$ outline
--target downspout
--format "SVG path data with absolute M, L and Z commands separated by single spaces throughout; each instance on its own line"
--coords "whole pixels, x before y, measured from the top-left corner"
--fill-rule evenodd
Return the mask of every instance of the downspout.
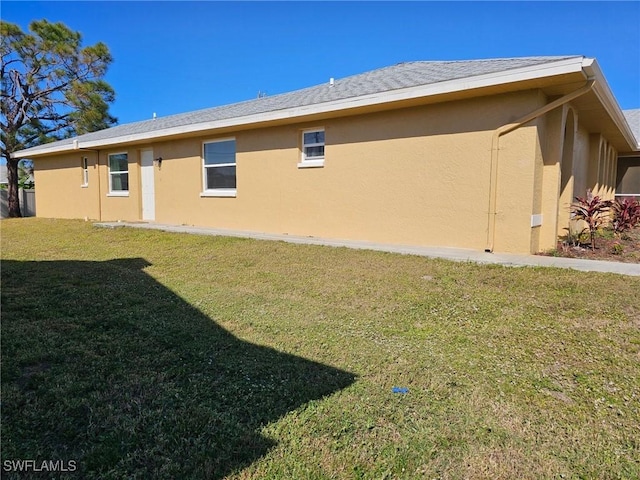
M 497 193 L 499 154 L 499 145 L 500 137 L 517 129 L 523 125 L 574 99 L 583 95 L 591 90 L 596 82 L 591 76 L 584 86 L 547 104 L 528 114 L 516 121 L 502 126 L 494 131 L 492 138 L 490 173 L 488 221 L 486 252 L 493 252 L 495 242 Z

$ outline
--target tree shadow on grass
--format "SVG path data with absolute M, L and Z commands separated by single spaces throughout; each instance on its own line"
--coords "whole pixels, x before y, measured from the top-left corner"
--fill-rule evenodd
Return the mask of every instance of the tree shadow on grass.
M 261 427 L 304 405 L 345 388 L 354 381 L 354 374 L 238 339 L 143 271 L 148 264 L 144 259 L 125 259 L 100 262 L 64 261 L 40 262 L 2 261 L 2 426 L 3 476 L 8 474 L 4 461 L 20 459 L 76 461 L 76 475 L 85 478 L 219 478 L 248 466 L 273 448 L 275 442 L 259 434 Z

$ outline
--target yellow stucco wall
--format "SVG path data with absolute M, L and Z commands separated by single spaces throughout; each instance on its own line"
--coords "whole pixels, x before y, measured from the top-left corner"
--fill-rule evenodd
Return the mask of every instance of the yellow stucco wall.
M 611 179 L 616 170 L 617 152 L 601 134 L 588 131 L 580 121 L 580 115 L 568 104 L 547 114 L 539 129 L 544 160 L 542 206 L 544 217 L 552 219 L 542 226 L 540 233 L 540 243 L 537 250 L 551 249 L 555 246 L 558 237 L 566 236 L 570 223 L 575 231 L 583 227 L 570 221 L 570 210 L 576 196 L 585 197 L 588 189 L 594 194 L 606 199 L 613 199 L 615 184 Z M 573 122 L 566 120 L 573 115 Z M 567 186 L 563 191 L 563 185 Z
M 53 158 L 35 160 L 34 180 L 37 187 L 35 191 L 37 209 L 36 216 L 50 218 L 80 218 L 95 219 L 99 218 L 99 210 L 97 190 L 97 184 L 99 177 L 95 154 L 91 152 L 85 153 L 78 152 L 71 155 L 61 156 Z M 82 157 L 88 157 L 88 186 L 83 186 Z
M 536 205 L 536 190 L 540 188 L 536 181 L 536 174 L 539 167 L 536 163 L 538 159 L 538 141 L 535 125 L 529 125 L 509 133 L 500 139 L 500 149 L 498 170 L 496 228 L 494 247 L 495 251 L 510 252 L 530 252 L 533 232 L 531 226 L 531 214 L 538 213 Z
M 100 152 L 100 163 L 99 167 L 100 187 L 101 209 L 102 213 L 101 220 L 106 221 L 122 220 L 127 221 L 133 221 L 141 219 L 141 207 L 139 169 L 139 151 L 138 147 L 132 148 L 123 147 L 125 148 L 115 148 Z M 126 152 L 128 156 L 129 192 L 128 196 L 118 196 L 109 192 L 109 178 L 108 155 Z
M 398 244 L 451 246 L 483 250 L 487 242 L 492 130 L 517 119 L 546 103 L 547 99 L 538 91 L 529 91 L 338 118 L 327 118 L 303 123 L 217 134 L 100 151 L 99 167 L 91 167 L 89 186 L 81 189 L 80 156 L 87 155 L 95 162 L 96 154 L 91 152 L 36 159 L 37 216 L 110 220 L 141 220 L 140 149 L 152 147 L 154 158 L 163 157 L 162 165 L 154 165 L 156 222 L 217 227 L 229 229 Z M 498 170 L 495 251 L 528 253 L 553 247 L 555 240 L 559 176 L 558 155 L 562 113 L 553 112 L 501 137 Z M 237 197 L 221 198 L 200 196 L 203 190 L 202 141 L 232 137 L 236 139 Z M 299 168 L 302 129 L 322 127 L 326 132 L 325 161 L 323 168 Z M 107 155 L 126 151 L 129 161 L 129 197 L 110 196 Z M 580 158 L 589 152 L 589 134 L 580 132 Z M 542 215 L 542 225 L 531 228 L 532 215 Z
M 542 224 L 539 228 L 538 243 L 538 249 L 533 251 L 550 249 L 556 246 L 558 230 L 558 197 L 560 193 L 560 180 L 561 174 L 560 167 L 563 135 L 562 127 L 563 108 L 558 108 L 544 115 L 540 122 L 539 137 L 541 150 L 543 159 L 542 172 L 541 203 Z
M 468 101 L 411 108 L 400 111 L 379 113 L 241 132 L 234 135 L 237 147 L 237 198 L 202 198 L 202 141 L 217 139 L 213 136 L 154 144 L 154 155 L 164 159 L 156 174 L 156 221 L 162 223 L 215 226 L 222 228 L 416 245 L 440 245 L 484 249 L 487 233 L 488 185 L 492 129 L 539 106 L 543 99 L 534 91 L 500 98 L 484 98 Z M 510 134 L 504 142 L 506 149 L 500 174 L 508 180 L 500 182 L 501 213 L 498 222 L 501 250 L 506 251 L 530 251 L 531 197 L 537 139 L 535 128 L 528 127 Z M 301 130 L 321 126 L 326 132 L 325 165 L 321 168 L 299 169 Z
M 139 154 L 137 147 L 97 152 L 93 151 L 79 151 L 68 154 L 34 160 L 34 176 L 36 187 L 37 216 L 48 218 L 82 218 L 105 221 L 116 220 L 134 221 L 140 219 Z M 129 171 L 129 196 L 112 196 L 109 192 L 108 153 L 128 153 Z M 88 184 L 83 186 L 82 157 L 88 158 Z

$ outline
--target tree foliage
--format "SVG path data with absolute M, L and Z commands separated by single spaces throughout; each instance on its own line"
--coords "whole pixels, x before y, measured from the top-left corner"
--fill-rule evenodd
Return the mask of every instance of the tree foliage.
M 18 159 L 10 157 L 14 152 L 37 145 L 106 128 L 114 124 L 117 120 L 109 114 L 108 109 L 115 96 L 112 88 L 103 78 L 112 59 L 107 46 L 99 41 L 95 45 L 83 47 L 81 34 L 73 31 L 63 24 L 39 20 L 31 23 L 29 27 L 30 33 L 24 33 L 19 26 L 0 20 L 1 90 L 1 154 L 7 162 L 8 180 L 9 216 L 20 216 L 18 197 Z

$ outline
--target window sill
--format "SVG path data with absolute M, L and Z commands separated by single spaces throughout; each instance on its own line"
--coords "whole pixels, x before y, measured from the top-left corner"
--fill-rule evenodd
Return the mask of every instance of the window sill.
M 323 167 L 324 165 L 324 159 L 320 159 L 322 160 L 304 160 L 297 164 L 298 169 L 299 168 L 316 168 Z
M 221 197 L 232 198 L 236 197 L 236 189 L 221 189 L 219 190 L 211 190 L 205 191 L 200 193 L 200 197 Z
M 128 191 L 124 191 L 122 192 L 111 192 L 107 194 L 107 197 L 129 197 L 129 193 Z

